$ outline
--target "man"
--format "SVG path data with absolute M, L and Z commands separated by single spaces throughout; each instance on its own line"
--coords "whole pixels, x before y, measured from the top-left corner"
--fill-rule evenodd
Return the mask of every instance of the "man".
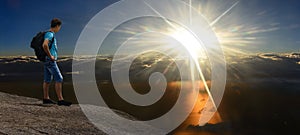
M 44 95 L 43 100 L 43 104 L 57 104 L 49 98 L 49 89 L 50 83 L 52 79 L 53 78 L 55 82 L 55 88 L 58 99 L 57 105 L 61 105 L 66 106 L 70 106 L 72 103 L 65 101 L 64 100 L 62 93 L 62 86 L 63 78 L 59 69 L 56 62 L 58 56 L 57 53 L 57 44 L 55 36 L 55 32 L 56 33 L 60 30 L 62 23 L 59 19 L 55 18 L 51 21 L 51 27 L 49 31 L 45 33 L 44 39 L 43 48 L 47 55 L 44 64 L 44 78 L 43 89 Z M 51 47 L 51 48 L 48 47 L 52 46 Z

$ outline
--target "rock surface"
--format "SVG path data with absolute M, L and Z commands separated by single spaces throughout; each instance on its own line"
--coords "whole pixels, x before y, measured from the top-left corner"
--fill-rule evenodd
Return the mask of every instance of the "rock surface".
M 89 105 L 80 105 L 76 104 L 69 107 L 64 106 L 52 105 L 43 105 L 41 100 L 27 97 L 25 97 L 3 93 L 0 92 L 0 135 L 5 134 L 3 135 L 10 134 L 14 135 L 25 134 L 60 134 L 73 135 L 78 134 L 83 135 L 87 135 L 91 134 L 96 135 L 102 135 L 107 133 L 112 134 L 139 134 L 154 134 L 152 135 L 165 134 L 161 130 L 153 127 L 142 122 L 138 121 L 132 116 L 126 113 L 116 110 L 112 110 L 108 108 L 104 107 Z M 85 109 L 85 113 L 88 113 L 91 119 L 88 119 L 81 109 Z M 94 124 L 91 123 L 92 120 Z M 97 127 L 93 125 L 97 125 Z
M 13 95 L 11 95 L 4 93 L 0 93 L 0 135 L 3 134 L 73 134 L 101 134 L 99 135 L 106 134 L 99 130 L 92 124 L 88 120 L 83 113 L 78 105 L 73 105 L 69 107 L 58 106 L 56 105 L 48 106 L 42 105 L 41 101 L 37 99 L 30 98 Z

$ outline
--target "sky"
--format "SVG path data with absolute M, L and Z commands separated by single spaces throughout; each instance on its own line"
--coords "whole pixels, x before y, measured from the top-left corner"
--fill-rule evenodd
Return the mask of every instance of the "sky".
M 212 22 L 233 5 L 234 3 L 238 2 L 238 4 L 216 22 L 213 27 L 221 42 L 224 46 L 233 50 L 239 50 L 245 52 L 292 52 L 300 50 L 300 1 L 296 0 L 220 0 L 192 0 L 193 7 L 206 17 L 208 21 Z M 0 56 L 27 55 L 33 55 L 33 51 L 29 46 L 32 37 L 38 32 L 48 30 L 51 19 L 56 17 L 61 19 L 63 22 L 62 30 L 56 34 L 60 55 L 72 55 L 78 38 L 81 32 L 90 19 L 106 7 L 118 1 L 119 0 L 71 0 L 73 1 L 64 0 L 0 0 Z

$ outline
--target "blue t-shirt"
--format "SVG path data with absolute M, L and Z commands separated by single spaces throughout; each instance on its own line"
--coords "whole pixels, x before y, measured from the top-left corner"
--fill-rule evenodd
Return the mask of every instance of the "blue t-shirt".
M 57 44 L 55 36 L 54 38 L 54 33 L 52 32 L 47 32 L 44 37 L 44 39 L 49 41 L 49 44 L 48 44 L 50 52 L 51 55 L 54 56 L 54 57 L 56 61 L 58 56 L 57 53 Z M 50 49 L 50 45 L 53 38 L 54 41 L 52 42 L 52 46 Z M 46 55 L 46 60 L 50 60 L 51 59 L 47 56 Z

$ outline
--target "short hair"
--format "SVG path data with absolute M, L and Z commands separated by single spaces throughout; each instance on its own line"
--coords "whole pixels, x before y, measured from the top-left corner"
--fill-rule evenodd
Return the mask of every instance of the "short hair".
M 61 26 L 62 25 L 62 21 L 60 19 L 56 18 L 54 18 L 53 20 L 52 18 L 51 24 L 51 28 L 53 28 L 57 26 Z

